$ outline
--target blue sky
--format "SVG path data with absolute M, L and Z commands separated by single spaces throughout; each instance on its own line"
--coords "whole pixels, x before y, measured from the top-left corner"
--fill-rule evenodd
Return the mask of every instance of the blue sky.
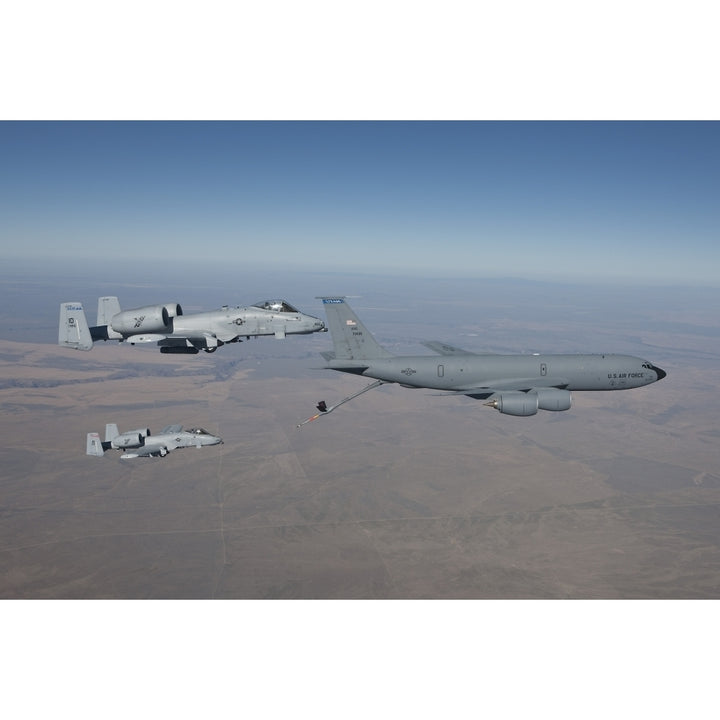
M 506 276 L 542 279 L 720 284 L 720 123 L 589 122 L 275 122 L 201 123 L 187 122 L 5 122 L 0 124 L 0 229 L 3 253 L 7 258 L 104 258 L 109 262 L 152 263 L 167 258 L 227 266 L 237 262 L 239 272 L 272 262 L 282 269 L 392 273 L 427 276 L 495 277 Z

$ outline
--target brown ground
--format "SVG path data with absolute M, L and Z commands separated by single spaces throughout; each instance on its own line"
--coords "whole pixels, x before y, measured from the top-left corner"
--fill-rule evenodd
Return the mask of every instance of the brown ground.
M 652 387 L 619 393 L 579 393 L 570 412 L 523 418 L 505 417 L 466 397 L 434 397 L 427 391 L 387 387 L 369 392 L 331 415 L 296 430 L 296 423 L 313 413 L 316 400 L 336 401 L 365 385 L 365 379 L 308 369 L 320 363 L 305 359 L 258 360 L 243 346 L 224 348 L 213 356 L 173 357 L 112 344 L 81 354 L 54 346 L 0 341 L 1 475 L 0 598 L 691 598 L 720 596 L 720 433 L 707 390 L 718 386 L 720 371 L 683 369 Z M 86 431 L 104 432 L 105 422 L 116 422 L 122 430 L 146 426 L 157 432 L 164 424 L 200 425 L 224 438 L 223 446 L 175 451 L 165 458 L 121 461 L 115 451 L 100 459 L 84 455 Z

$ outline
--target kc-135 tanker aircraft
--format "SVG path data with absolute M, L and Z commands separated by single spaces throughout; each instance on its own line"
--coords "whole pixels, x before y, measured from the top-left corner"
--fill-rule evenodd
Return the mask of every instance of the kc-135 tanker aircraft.
M 284 300 L 271 300 L 257 303 L 249 307 L 235 307 L 223 306 L 220 310 L 184 315 L 180 304 L 170 303 L 121 311 L 117 296 L 99 297 L 96 327 L 88 327 L 82 304 L 78 302 L 63 302 L 60 306 L 58 345 L 79 350 L 91 350 L 96 340 L 114 340 L 136 344 L 158 343 L 161 353 L 186 354 L 197 354 L 200 349 L 210 353 L 227 343 L 241 342 L 242 337 L 274 336 L 280 340 L 291 334 L 308 334 L 326 330 L 324 322 L 315 317 L 302 313 Z
M 199 448 L 203 446 L 222 444 L 222 439 L 209 433 L 201 428 L 183 430 L 182 425 L 169 425 L 162 429 L 159 435 L 152 436 L 149 428 L 145 428 L 119 433 L 117 424 L 106 424 L 105 442 L 101 441 L 98 433 L 87 433 L 86 455 L 103 456 L 106 450 L 115 449 L 123 451 L 120 459 L 128 459 L 140 457 L 164 457 L 172 450 L 180 448 L 193 447 Z
M 563 411 L 571 407 L 571 391 L 600 391 L 623 390 L 645 386 L 665 378 L 666 372 L 646 360 L 632 356 L 612 354 L 572 355 L 514 355 L 476 354 L 439 342 L 429 342 L 424 345 L 441 356 L 395 356 L 380 345 L 360 321 L 343 297 L 322 297 L 335 352 L 321 353 L 327 362 L 326 368 L 377 379 L 376 381 L 332 406 L 322 401 L 316 406 L 319 412 L 301 423 L 298 427 L 325 415 L 359 395 L 383 384 L 396 383 L 408 388 L 427 388 L 480 399 L 503 414 L 518 416 L 533 416 L 540 410 Z

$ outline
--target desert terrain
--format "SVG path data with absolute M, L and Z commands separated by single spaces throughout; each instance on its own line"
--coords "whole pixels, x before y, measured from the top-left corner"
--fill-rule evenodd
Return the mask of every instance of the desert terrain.
M 42 330 L 48 342 L 30 342 L 5 328 L 0 341 L 0 476 L 0 598 L 717 598 L 720 594 L 720 437 L 715 400 L 720 382 L 720 331 L 711 308 L 702 303 L 632 304 L 618 296 L 611 311 L 588 295 L 585 306 L 564 298 L 562 308 L 531 302 L 521 308 L 494 291 L 495 305 L 481 314 L 457 298 L 412 309 L 381 295 L 382 307 L 364 299 L 354 302 L 359 315 L 392 351 L 422 353 L 418 339 L 441 339 L 477 351 L 632 352 L 666 368 L 669 377 L 650 387 L 614 393 L 576 393 L 571 411 L 519 419 L 502 415 L 472 399 L 388 386 L 368 393 L 298 431 L 296 424 L 314 413 L 317 400 L 336 401 L 362 388 L 367 379 L 323 371 L 317 351 L 331 348 L 329 336 L 254 341 L 195 356 L 162 356 L 156 351 L 106 343 L 84 354 L 53 345 L 51 319 Z M 121 431 L 148 426 L 155 432 L 170 423 L 203 427 L 225 439 L 222 446 L 174 451 L 166 457 L 121 461 L 115 450 L 100 458 L 85 456 L 85 433 L 103 430 L 106 422 L 117 422 Z

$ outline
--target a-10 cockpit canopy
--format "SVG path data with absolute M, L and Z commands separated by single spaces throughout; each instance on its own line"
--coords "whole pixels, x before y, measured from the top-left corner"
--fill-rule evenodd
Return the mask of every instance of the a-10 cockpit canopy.
M 268 300 L 256 303 L 253 306 L 261 309 L 275 312 L 298 313 L 298 310 L 286 301 L 282 300 Z
M 201 435 L 212 435 L 204 429 L 202 428 L 191 428 L 186 431 L 187 432 L 192 434 Z

